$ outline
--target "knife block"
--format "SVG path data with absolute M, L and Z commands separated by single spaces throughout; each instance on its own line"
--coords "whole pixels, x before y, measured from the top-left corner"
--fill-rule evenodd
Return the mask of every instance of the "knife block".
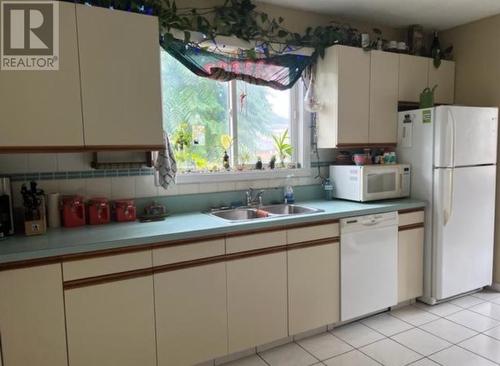
M 39 211 L 39 215 L 40 219 L 36 220 L 25 220 L 24 223 L 25 235 L 30 236 L 36 235 L 40 235 L 46 233 L 47 226 L 46 219 L 45 201 L 42 199 L 41 205 L 38 209 Z

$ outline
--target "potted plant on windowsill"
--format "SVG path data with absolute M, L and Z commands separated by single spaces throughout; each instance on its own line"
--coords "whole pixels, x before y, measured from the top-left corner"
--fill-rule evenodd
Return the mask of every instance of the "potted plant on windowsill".
M 288 130 L 287 128 L 283 133 L 283 134 L 276 136 L 277 135 L 272 135 L 277 152 L 280 159 L 280 167 L 283 168 L 285 167 L 285 160 L 286 158 L 291 156 L 293 152 L 293 146 L 289 143 Z

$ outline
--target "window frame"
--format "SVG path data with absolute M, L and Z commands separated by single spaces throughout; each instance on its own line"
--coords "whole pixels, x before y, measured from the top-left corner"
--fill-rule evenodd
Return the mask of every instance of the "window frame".
M 310 165 L 310 129 L 306 122 L 305 122 L 309 115 L 304 109 L 302 101 L 304 92 L 304 88 L 300 80 L 290 89 L 290 123 L 289 134 L 290 142 L 294 148 L 292 156 L 292 161 L 300 164 L 301 168 L 288 169 L 262 170 L 227 171 L 213 172 L 188 172 L 178 173 L 176 179 L 176 184 L 203 183 L 256 180 L 278 178 L 285 178 L 290 175 L 297 177 L 309 177 L 313 174 Z M 237 80 L 228 81 L 228 112 L 229 134 L 234 138 L 238 133 L 238 111 Z M 237 138 L 232 145 L 230 153 L 231 166 L 235 168 L 238 164 L 238 147 Z

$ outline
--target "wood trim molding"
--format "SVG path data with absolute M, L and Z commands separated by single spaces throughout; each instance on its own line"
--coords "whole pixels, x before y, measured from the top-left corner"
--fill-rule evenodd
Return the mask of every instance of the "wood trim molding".
M 80 279 L 68 281 L 63 282 L 63 289 L 67 290 L 95 285 L 129 279 L 147 276 L 152 275 L 152 268 L 146 268 L 142 269 L 134 270 L 129 271 L 109 274 Z
M 292 244 L 258 249 L 253 250 L 191 260 L 152 267 L 115 273 L 67 281 L 63 281 L 63 289 L 67 290 L 95 285 L 146 276 L 152 275 L 156 273 L 161 273 L 218 263 L 277 253 L 297 249 L 334 243 L 339 243 L 340 237 L 332 237 L 323 239 Z
M 398 214 L 403 214 L 416 212 L 425 211 L 425 207 L 418 207 L 420 208 L 415 208 L 400 210 L 399 209 Z
M 289 250 L 293 250 L 305 248 L 309 247 L 325 245 L 335 243 L 339 243 L 340 241 L 340 237 L 334 237 L 330 238 L 322 239 L 312 241 L 289 244 L 287 249 Z
M 93 145 L 89 146 L 0 146 L 0 154 L 15 153 L 52 153 L 85 152 L 108 151 L 158 151 L 164 149 L 164 146 L 160 145 Z
M 424 223 L 414 223 L 416 224 L 412 224 L 401 226 L 398 229 L 398 231 L 403 231 L 415 229 L 422 228 L 424 228 Z
M 337 148 L 349 149 L 352 148 L 363 148 L 368 147 L 372 148 L 377 147 L 396 147 L 398 143 L 392 142 L 381 142 L 379 143 L 343 143 L 337 144 Z

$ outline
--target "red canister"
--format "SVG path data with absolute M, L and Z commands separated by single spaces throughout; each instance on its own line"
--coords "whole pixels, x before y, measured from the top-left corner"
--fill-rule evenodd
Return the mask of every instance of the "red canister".
M 127 222 L 136 220 L 136 208 L 133 200 L 127 199 L 117 200 L 114 203 L 116 221 L 121 222 Z
M 88 203 L 88 223 L 91 225 L 97 225 L 106 224 L 110 222 L 110 208 L 108 200 L 105 198 L 91 198 Z
M 85 207 L 82 196 L 75 195 L 73 196 L 63 196 L 61 203 L 61 214 L 63 221 L 64 227 L 76 227 L 85 225 Z

